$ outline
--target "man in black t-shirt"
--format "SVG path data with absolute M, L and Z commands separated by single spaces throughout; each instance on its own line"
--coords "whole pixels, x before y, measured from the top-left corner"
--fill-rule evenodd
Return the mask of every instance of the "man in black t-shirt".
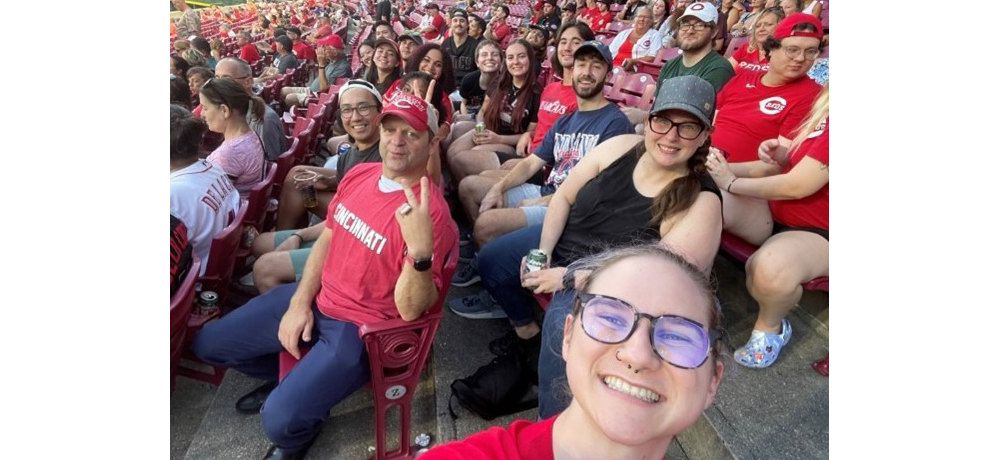
M 451 57 L 455 78 L 455 88 L 460 87 L 463 78 L 469 73 L 477 69 L 475 50 L 479 41 L 468 36 L 469 24 L 468 14 L 465 10 L 456 9 L 452 14 L 450 22 L 450 36 L 442 42 L 442 49 Z

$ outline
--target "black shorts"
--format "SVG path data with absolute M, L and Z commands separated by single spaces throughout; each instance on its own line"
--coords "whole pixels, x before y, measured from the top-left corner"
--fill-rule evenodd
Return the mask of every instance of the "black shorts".
M 544 167 L 527 180 L 527 184 L 528 183 L 540 186 L 544 185 L 546 177 L 543 173 L 545 168 Z M 496 155 L 501 165 L 502 165 L 507 161 L 512 159 L 523 158 L 518 156 L 514 154 L 510 154 L 499 152 L 495 152 Z
M 829 234 L 828 230 L 818 228 L 810 227 L 790 227 L 775 221 L 773 227 L 772 236 L 782 232 L 793 231 L 803 231 L 807 232 L 814 233 L 821 236 L 829 242 Z

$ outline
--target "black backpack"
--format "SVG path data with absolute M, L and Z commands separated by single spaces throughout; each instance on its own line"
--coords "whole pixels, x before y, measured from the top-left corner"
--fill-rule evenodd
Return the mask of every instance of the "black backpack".
M 461 406 L 487 420 L 537 407 L 538 403 L 535 370 L 527 368 L 519 353 L 509 353 L 496 358 L 489 363 L 478 368 L 471 376 L 453 381 L 451 385 L 452 397 L 457 398 Z M 458 418 L 451 408 L 449 399 L 449 410 L 453 418 Z

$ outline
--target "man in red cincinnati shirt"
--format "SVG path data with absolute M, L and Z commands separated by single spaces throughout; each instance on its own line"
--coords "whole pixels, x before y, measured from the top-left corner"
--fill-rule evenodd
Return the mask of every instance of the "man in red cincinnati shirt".
M 358 332 L 361 326 L 391 318 L 413 321 L 425 314 L 446 292 L 445 266 L 457 259 L 458 231 L 441 191 L 426 176 L 427 162 L 437 138 L 437 115 L 422 98 L 403 93 L 387 103 L 378 119 L 382 162 L 357 165 L 342 178 L 327 214 L 326 227 L 313 245 L 300 282 L 278 286 L 203 328 L 195 337 L 191 349 L 205 362 L 227 366 L 268 382 L 236 402 L 238 411 L 250 414 L 260 413 L 264 431 L 273 444 L 265 458 L 302 458 L 315 438 L 331 408 L 368 381 L 368 361 Z M 301 361 L 278 383 L 278 355 L 283 349 Z M 300 345 L 312 345 L 308 355 L 301 352 Z
M 240 58 L 248 63 L 253 63 L 260 59 L 260 56 L 256 47 L 251 41 L 251 36 L 249 32 L 245 31 L 237 33 L 237 43 L 240 47 Z

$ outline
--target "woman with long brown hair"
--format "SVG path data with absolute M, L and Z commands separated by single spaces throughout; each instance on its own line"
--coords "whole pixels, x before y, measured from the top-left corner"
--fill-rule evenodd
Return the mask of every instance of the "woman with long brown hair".
M 456 183 L 465 177 L 490 169 L 498 169 L 503 161 L 511 158 L 526 156 L 533 135 L 540 98 L 539 90 L 536 85 L 535 59 L 532 47 L 525 39 L 513 39 L 505 50 L 505 64 L 499 77 L 489 89 L 476 120 L 484 123 L 484 129 L 469 131 L 454 141 L 448 149 L 447 158 Z

